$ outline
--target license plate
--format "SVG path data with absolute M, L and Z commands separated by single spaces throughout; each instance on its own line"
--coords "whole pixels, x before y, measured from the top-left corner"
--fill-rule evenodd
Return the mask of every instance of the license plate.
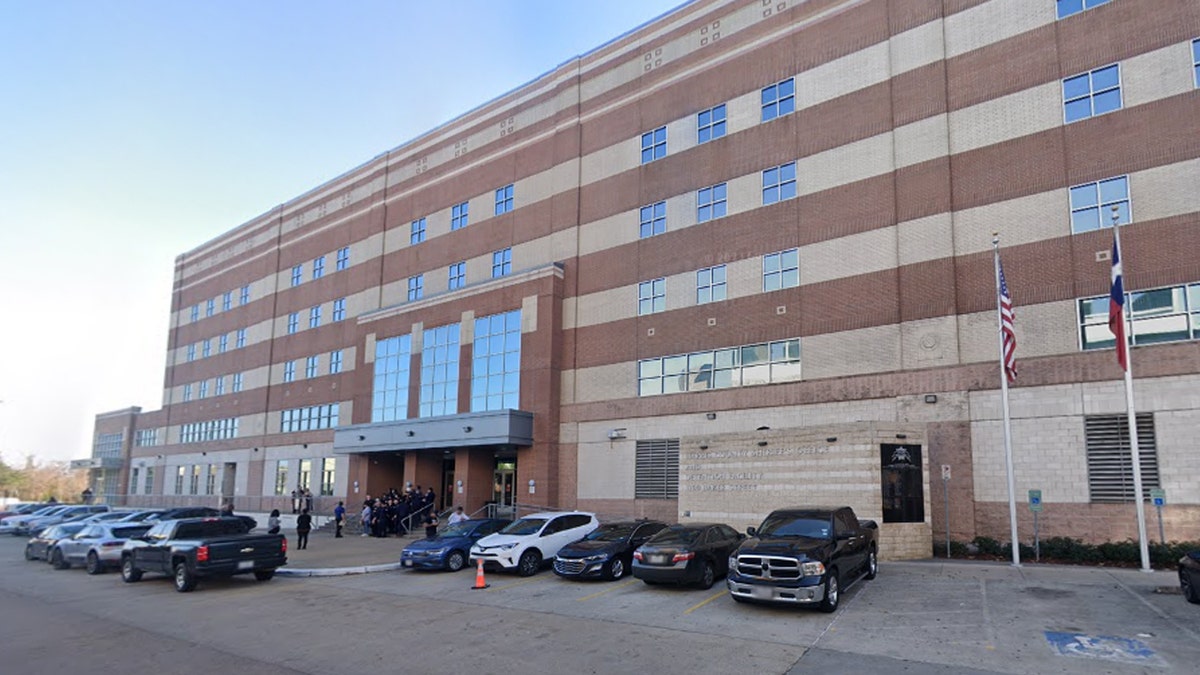
M 770 599 L 772 595 L 771 589 L 761 586 L 753 586 L 751 590 L 752 596 L 761 599 Z
M 252 569 L 255 561 L 249 560 L 246 561 L 239 561 L 237 564 L 237 569 L 241 570 Z
M 649 558 L 649 562 L 655 564 L 665 564 L 667 561 L 667 557 L 664 555 L 650 555 Z
M 411 560 L 403 560 L 402 562 L 402 566 L 405 567 L 412 567 L 412 563 L 413 564 Z

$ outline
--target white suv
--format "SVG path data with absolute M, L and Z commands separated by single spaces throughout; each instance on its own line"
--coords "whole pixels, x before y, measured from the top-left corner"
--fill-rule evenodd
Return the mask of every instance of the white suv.
M 559 550 L 566 545 L 580 539 L 598 527 L 599 523 L 593 513 L 581 512 L 546 512 L 533 514 L 515 521 L 499 532 L 487 536 L 477 541 L 471 548 L 470 555 L 472 564 L 481 559 L 486 567 L 517 571 L 520 576 L 530 576 L 537 572 L 544 561 L 552 560 Z

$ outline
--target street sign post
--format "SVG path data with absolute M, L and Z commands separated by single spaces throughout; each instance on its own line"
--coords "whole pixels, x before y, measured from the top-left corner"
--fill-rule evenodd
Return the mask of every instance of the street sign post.
M 1160 543 L 1165 544 L 1165 536 L 1162 513 L 1162 510 L 1166 503 L 1166 494 L 1165 489 L 1152 489 L 1150 492 L 1153 504 L 1156 508 L 1160 534 Z
M 1034 539 L 1035 561 L 1040 562 L 1039 514 L 1043 510 L 1042 501 L 1042 493 L 1040 489 L 1032 489 L 1028 491 L 1029 507 L 1033 514 L 1034 526 Z

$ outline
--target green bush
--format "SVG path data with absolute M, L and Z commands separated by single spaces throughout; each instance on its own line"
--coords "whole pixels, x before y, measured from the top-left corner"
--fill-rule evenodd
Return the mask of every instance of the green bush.
M 1067 537 L 1053 537 L 1040 542 L 1040 554 L 1042 558 L 1074 563 L 1092 563 L 1099 562 L 1103 559 L 1096 547 L 1085 543 L 1080 540 Z
M 978 548 L 981 555 L 994 555 L 996 556 L 1003 555 L 1004 548 L 999 541 L 989 537 L 979 536 L 972 541 Z

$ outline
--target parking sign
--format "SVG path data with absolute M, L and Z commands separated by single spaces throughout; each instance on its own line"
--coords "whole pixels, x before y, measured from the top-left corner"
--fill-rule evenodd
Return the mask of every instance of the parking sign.
M 1042 511 L 1042 494 L 1041 490 L 1035 490 L 1031 489 L 1028 494 L 1029 496 L 1029 507 L 1031 511 L 1036 512 Z

